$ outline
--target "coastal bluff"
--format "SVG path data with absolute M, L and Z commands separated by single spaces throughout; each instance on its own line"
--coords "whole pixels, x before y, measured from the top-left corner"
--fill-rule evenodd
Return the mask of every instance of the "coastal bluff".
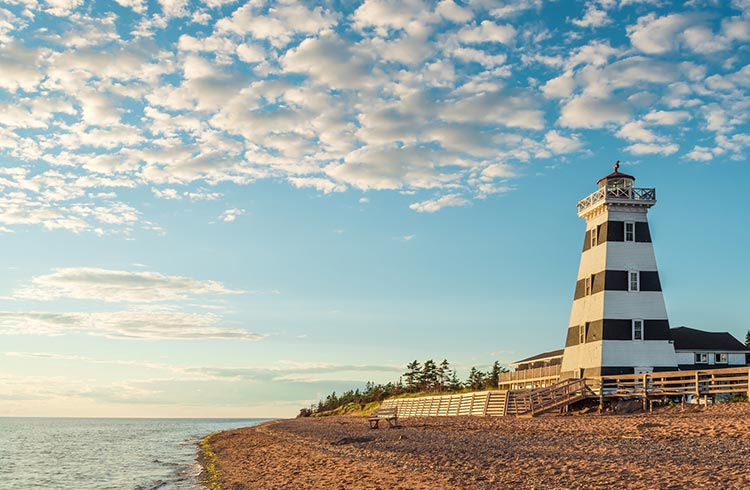
M 282 420 L 214 434 L 210 439 L 210 450 L 216 455 L 217 483 L 224 490 L 287 488 L 400 488 L 404 489 L 467 488 L 489 489 L 502 488 L 647 488 L 750 488 L 750 403 L 733 403 L 710 406 L 664 407 L 653 412 L 624 415 L 570 415 L 520 419 L 508 417 L 419 417 L 403 419 L 401 428 L 370 430 L 364 417 L 331 417 Z

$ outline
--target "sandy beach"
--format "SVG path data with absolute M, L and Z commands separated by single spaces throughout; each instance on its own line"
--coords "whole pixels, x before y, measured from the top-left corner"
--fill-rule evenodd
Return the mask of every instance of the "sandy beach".
M 600 415 L 594 414 L 538 417 L 534 419 L 451 417 L 401 419 L 401 428 L 370 430 L 365 419 L 356 417 L 337 417 L 284 420 L 216 434 L 210 440 L 211 449 L 217 454 L 221 488 L 225 490 L 287 488 L 433 488 L 572 488 L 653 488 L 668 489 L 691 488 L 750 488 L 750 402 L 706 407 L 664 408 L 654 412 L 625 415 Z

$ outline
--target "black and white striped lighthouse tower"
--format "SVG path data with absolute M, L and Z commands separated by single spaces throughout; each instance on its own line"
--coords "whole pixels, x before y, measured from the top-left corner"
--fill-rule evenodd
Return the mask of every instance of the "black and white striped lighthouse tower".
M 565 378 L 673 370 L 677 368 L 676 354 L 670 339 L 670 330 L 647 219 L 648 210 L 656 203 L 655 188 L 634 188 L 635 177 L 619 172 L 619 160 L 613 172 L 598 181 L 598 189 L 578 203 L 578 215 L 586 220 L 586 232 L 577 279 L 560 374 Z

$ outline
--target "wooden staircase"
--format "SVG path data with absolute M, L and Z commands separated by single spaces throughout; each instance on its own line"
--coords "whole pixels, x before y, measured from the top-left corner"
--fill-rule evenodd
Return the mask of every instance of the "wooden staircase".
M 533 417 L 552 410 L 566 406 L 588 397 L 595 396 L 591 389 L 587 386 L 584 379 L 570 378 L 550 386 L 533 390 L 520 392 L 512 392 L 513 409 L 511 412 L 511 400 L 509 404 L 507 414 L 519 417 Z

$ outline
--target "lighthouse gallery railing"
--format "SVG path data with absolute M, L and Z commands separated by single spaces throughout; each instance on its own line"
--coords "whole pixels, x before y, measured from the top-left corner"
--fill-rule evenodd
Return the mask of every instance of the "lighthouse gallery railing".
M 577 207 L 579 212 L 600 201 L 606 198 L 640 201 L 655 201 L 656 197 L 655 188 L 640 188 L 617 186 L 603 186 L 585 198 L 579 201 Z

